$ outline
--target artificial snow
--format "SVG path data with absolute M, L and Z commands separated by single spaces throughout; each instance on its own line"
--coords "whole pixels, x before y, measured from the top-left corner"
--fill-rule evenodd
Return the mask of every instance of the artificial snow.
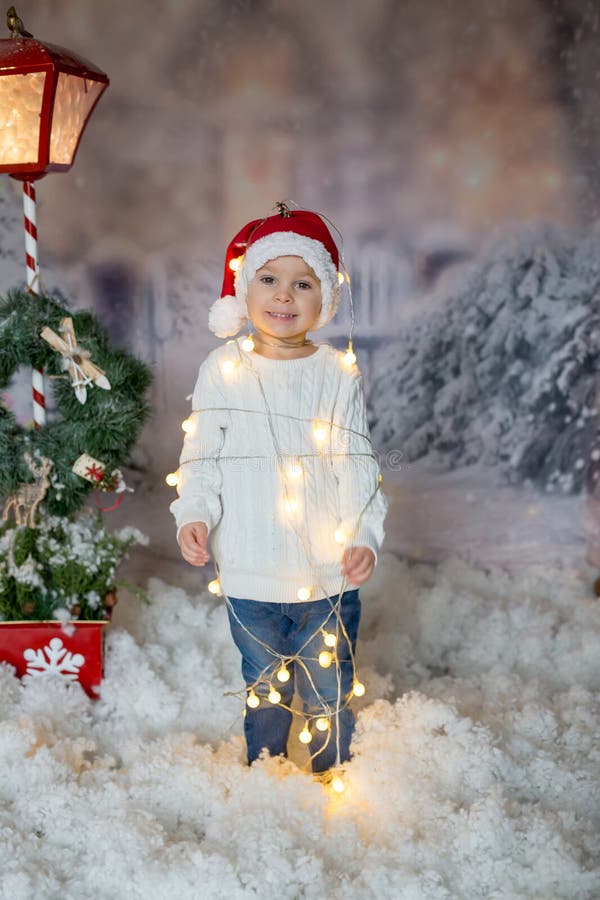
M 371 581 L 361 589 L 364 609 L 357 664 L 368 694 L 354 705 L 359 712 L 353 759 L 345 768 L 346 791 L 338 797 L 303 771 L 308 757 L 293 732 L 290 760 L 263 759 L 249 769 L 244 763 L 241 701 L 226 694 L 242 687 L 237 653 L 229 635 L 224 605 L 204 589 L 189 593 L 155 578 L 149 580 L 150 607 L 133 597 L 122 601 L 108 630 L 102 698 L 92 702 L 78 684 L 40 676 L 23 686 L 6 664 L 0 665 L 0 897 L 12 900 L 93 900 L 283 897 L 406 898 L 412 900 L 531 898 L 590 898 L 600 896 L 600 768 L 598 691 L 600 687 L 600 603 L 592 594 L 589 568 L 532 566 L 518 573 L 477 568 L 456 558 L 432 565 L 406 562 L 384 552 Z

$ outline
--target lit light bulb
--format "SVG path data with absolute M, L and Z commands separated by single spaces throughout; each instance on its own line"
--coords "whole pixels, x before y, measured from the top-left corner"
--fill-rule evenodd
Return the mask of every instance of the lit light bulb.
M 350 341 L 346 352 L 343 357 L 343 362 L 346 366 L 351 367 L 356 361 L 356 356 L 354 352 L 353 353 L 353 348 L 352 341 Z
M 328 428 L 326 424 L 318 421 L 316 421 L 313 426 L 313 433 L 315 440 L 319 443 L 323 443 L 327 439 L 328 433 Z
M 323 637 L 325 645 L 332 648 L 336 646 L 337 642 L 337 636 L 331 632 L 323 631 Z
M 186 418 L 181 424 L 182 430 L 187 433 L 192 433 L 194 429 L 194 421 L 190 418 Z
M 331 666 L 333 659 L 332 654 L 328 651 L 321 651 L 318 658 L 319 664 L 322 668 L 327 668 Z
M 290 673 L 287 667 L 283 666 L 277 671 L 276 676 L 279 681 L 283 683 L 288 682 L 290 678 Z
M 341 285 L 342 285 L 345 279 L 344 276 L 344 274 L 340 271 L 337 272 L 338 284 Z
M 252 689 L 248 694 L 247 701 L 247 705 L 251 708 L 257 708 L 260 704 L 260 699 Z
M 209 582 L 208 587 L 209 592 L 214 593 L 212 594 L 218 595 L 221 593 L 221 589 L 220 580 L 216 579 Z
M 176 473 L 170 473 L 166 476 L 165 480 L 167 484 L 167 485 L 175 487 L 178 483 L 178 474 Z
M 222 366 L 224 374 L 230 374 L 234 370 L 236 363 L 231 360 L 225 360 Z
M 381 484 L 383 479 L 382 473 L 379 473 L 378 476 L 378 484 Z
M 304 472 L 300 463 L 296 462 L 291 464 L 288 469 L 288 475 L 293 478 L 300 478 Z
M 338 544 L 343 545 L 346 541 L 347 537 L 345 532 L 342 528 L 338 528 L 334 533 L 334 539 Z
M 328 718 L 324 717 L 318 717 L 315 723 L 316 727 L 319 731 L 324 732 L 328 730 L 330 726 L 330 722 Z
M 278 704 L 281 700 L 281 696 L 280 692 L 275 689 L 271 687 L 271 689 L 268 695 L 268 700 L 273 704 Z
M 239 270 L 243 257 L 241 256 L 236 258 L 232 258 L 229 262 L 229 267 L 231 271 L 236 272 Z
M 345 788 L 344 782 L 342 780 L 339 776 L 335 776 L 331 782 L 331 787 L 333 791 L 340 794 L 344 792 Z
M 360 697 L 364 695 L 366 690 L 365 685 L 359 681 L 356 681 L 353 686 L 353 692 L 355 696 Z
M 299 739 L 301 743 L 306 744 L 310 743 L 312 739 L 312 735 L 310 730 L 306 724 L 299 734 Z
M 250 352 L 254 350 L 254 341 L 250 335 L 243 340 L 241 345 L 243 350 L 247 352 Z
M 302 601 L 306 601 L 310 598 L 311 594 L 311 587 L 303 587 L 298 590 L 297 595 L 298 600 Z

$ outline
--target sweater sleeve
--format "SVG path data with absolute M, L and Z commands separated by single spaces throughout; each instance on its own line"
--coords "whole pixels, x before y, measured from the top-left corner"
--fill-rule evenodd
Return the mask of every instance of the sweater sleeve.
M 222 475 L 219 459 L 230 418 L 223 386 L 218 368 L 214 362 L 207 358 L 200 368 L 192 399 L 192 412 L 189 417 L 191 428 L 185 436 L 180 457 L 177 488 L 179 497 L 171 503 L 169 508 L 176 520 L 177 536 L 183 525 L 200 521 L 205 522 L 209 532 L 217 525 L 222 515 L 221 495 Z
M 379 463 L 372 448 L 361 375 L 352 375 L 348 393 L 342 406 L 342 414 L 335 440 L 334 470 L 338 482 L 342 527 L 348 536 L 346 546 L 367 546 L 374 552 L 376 561 L 385 535 L 383 527 L 389 504 L 381 488 Z

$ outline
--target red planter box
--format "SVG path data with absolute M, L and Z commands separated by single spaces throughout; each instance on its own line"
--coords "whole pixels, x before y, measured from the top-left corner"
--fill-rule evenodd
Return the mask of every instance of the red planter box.
M 60 621 L 39 621 L 0 622 L 0 661 L 5 661 L 16 668 L 16 674 L 26 682 L 34 678 L 52 676 L 65 678 L 70 681 L 78 681 L 91 699 L 99 699 L 103 667 L 104 627 L 108 621 L 75 621 L 67 623 L 74 628 L 73 634 L 67 634 Z

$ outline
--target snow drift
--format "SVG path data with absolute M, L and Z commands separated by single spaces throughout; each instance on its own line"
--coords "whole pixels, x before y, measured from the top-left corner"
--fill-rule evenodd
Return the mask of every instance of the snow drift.
M 598 701 L 600 609 L 589 588 L 589 571 L 537 566 L 517 575 L 475 569 L 455 559 L 436 566 L 404 563 L 383 553 L 372 581 L 362 589 L 364 612 L 358 663 L 368 693 L 360 703 L 354 758 L 346 769 L 346 792 L 339 798 L 329 793 L 302 771 L 304 750 L 294 736 L 290 761 L 265 759 L 250 769 L 244 765 L 240 702 L 223 694 L 240 687 L 239 660 L 230 640 L 224 607 L 206 591 L 189 594 L 153 578 L 148 584 L 153 603 L 123 602 L 108 633 L 105 678 L 100 702 L 90 701 L 79 686 L 41 678 L 24 687 L 6 665 L 0 666 L 0 896 L 14 900 L 166 898 L 324 897 L 447 900 L 457 898 L 591 898 L 600 894 Z

